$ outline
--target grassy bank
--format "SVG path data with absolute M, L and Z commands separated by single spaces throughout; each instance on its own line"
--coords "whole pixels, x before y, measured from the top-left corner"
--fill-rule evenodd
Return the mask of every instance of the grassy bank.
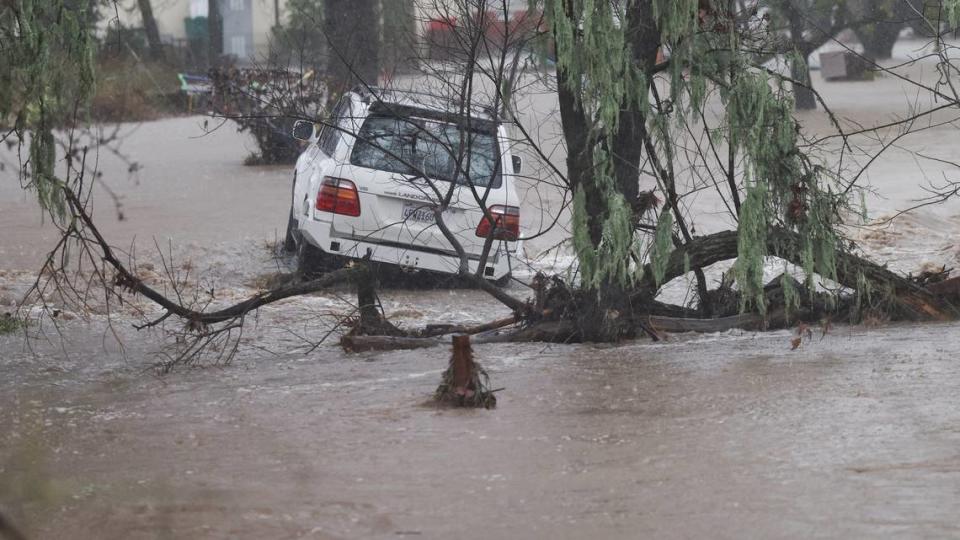
M 128 58 L 114 58 L 101 61 L 98 66 L 96 92 L 90 104 L 90 114 L 92 119 L 99 122 L 132 122 L 153 120 L 164 117 L 181 114 L 186 110 L 180 96 L 177 70 L 165 64 L 140 61 Z

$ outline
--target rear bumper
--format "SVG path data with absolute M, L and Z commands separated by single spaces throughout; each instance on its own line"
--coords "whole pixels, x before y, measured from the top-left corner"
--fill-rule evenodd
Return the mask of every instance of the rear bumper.
M 362 236 L 344 235 L 332 230 L 331 223 L 319 220 L 303 219 L 300 225 L 301 238 L 325 253 L 353 258 L 362 258 L 369 253 L 371 260 L 412 269 L 420 269 L 449 274 L 457 274 L 460 260 L 449 246 L 435 247 L 400 244 Z M 504 242 L 498 241 L 493 244 L 483 275 L 489 279 L 499 279 L 510 273 L 510 257 L 515 255 L 520 246 L 520 242 Z M 480 257 L 470 256 L 468 261 L 470 272 L 476 272 Z

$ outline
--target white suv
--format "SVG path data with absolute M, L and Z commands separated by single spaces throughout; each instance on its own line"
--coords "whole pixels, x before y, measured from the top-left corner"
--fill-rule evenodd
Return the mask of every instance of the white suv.
M 489 236 L 493 236 L 482 275 L 491 280 L 504 280 L 510 276 L 511 260 L 520 246 L 520 209 L 513 179 L 520 169 L 520 159 L 510 154 L 506 127 L 491 116 L 473 110 L 469 115 L 456 114 L 456 109 L 436 99 L 411 92 L 383 91 L 354 92 L 344 94 L 326 125 L 318 134 L 312 122 L 296 122 L 293 136 L 311 143 L 297 160 L 286 242 L 287 250 L 297 250 L 301 271 L 310 272 L 342 257 L 359 258 L 369 255 L 372 260 L 414 269 L 456 274 L 461 261 L 435 220 L 434 208 L 443 207 L 442 220 L 466 252 L 471 272 L 476 272 Z

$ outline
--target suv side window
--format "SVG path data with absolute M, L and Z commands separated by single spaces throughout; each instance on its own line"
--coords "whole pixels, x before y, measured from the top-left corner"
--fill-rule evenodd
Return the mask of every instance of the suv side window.
M 342 128 L 344 114 L 350 109 L 351 102 L 349 96 L 343 96 L 335 107 L 329 121 L 329 125 L 325 126 L 320 137 L 319 144 L 320 149 L 328 156 L 332 157 L 342 136 L 342 132 L 338 128 Z

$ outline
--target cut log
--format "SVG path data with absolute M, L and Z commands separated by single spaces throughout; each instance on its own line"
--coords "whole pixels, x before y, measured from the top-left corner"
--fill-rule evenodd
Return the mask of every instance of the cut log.
M 679 318 L 656 316 L 650 316 L 646 318 L 650 324 L 658 330 L 670 333 L 679 333 L 690 332 L 705 333 L 722 332 L 736 329 L 745 330 L 771 330 L 784 328 L 793 323 L 811 318 L 808 313 L 798 312 L 788 319 L 783 309 L 777 309 L 764 316 L 752 313 L 718 318 L 706 319 Z
M 452 379 L 453 391 L 456 396 L 463 398 L 468 397 L 472 397 L 475 389 L 471 388 L 470 384 L 473 378 L 474 365 L 471 351 L 470 339 L 468 335 L 458 335 L 452 337 L 453 351 L 450 366 L 452 370 Z
M 452 334 L 466 334 L 470 335 L 477 334 L 509 326 L 517 323 L 517 316 L 511 316 L 505 318 L 478 325 L 471 326 L 447 324 L 441 325 L 427 325 L 420 337 L 431 337 Z
M 471 345 L 471 337 L 467 335 L 452 336 L 452 352 L 451 359 L 441 378 L 441 382 L 434 395 L 435 401 L 461 407 L 483 407 L 489 409 L 495 407 L 497 402 L 494 392 L 489 386 L 489 377 L 483 368 L 474 361 Z
M 435 337 L 422 338 L 391 336 L 359 335 L 344 335 L 340 341 L 342 348 L 348 352 L 384 351 L 395 350 L 408 350 L 428 348 L 444 344 L 445 340 Z
M 0 512 L 0 538 L 8 540 L 26 540 L 26 536 L 16 527 Z
M 695 319 L 652 316 L 645 318 L 651 326 L 662 332 L 675 333 L 693 332 L 704 333 L 722 332 L 734 329 L 755 330 L 764 329 L 766 320 L 758 314 L 744 314 L 712 319 Z
M 344 335 L 339 342 L 346 352 L 356 352 L 424 349 L 448 343 L 442 336 L 414 337 L 380 336 L 376 335 Z M 534 339 L 515 339 L 520 332 L 516 329 L 506 329 L 500 328 L 473 335 L 473 343 L 501 343 L 517 341 L 538 341 Z
M 767 330 L 787 327 L 789 323 L 783 310 L 776 310 L 765 318 L 756 314 L 748 314 L 712 319 L 700 319 L 657 316 L 644 316 L 640 322 L 647 324 L 658 333 L 683 333 L 690 332 L 705 333 L 722 332 L 735 329 L 750 330 Z M 540 321 L 523 329 L 499 329 L 479 334 L 473 337 L 473 343 L 483 344 L 488 343 L 544 342 L 559 343 L 574 343 L 580 341 L 575 322 L 566 320 Z M 446 344 L 446 340 L 436 337 L 344 336 L 340 343 L 347 352 L 406 350 L 428 348 Z M 797 314 L 791 321 L 807 320 L 802 314 Z

